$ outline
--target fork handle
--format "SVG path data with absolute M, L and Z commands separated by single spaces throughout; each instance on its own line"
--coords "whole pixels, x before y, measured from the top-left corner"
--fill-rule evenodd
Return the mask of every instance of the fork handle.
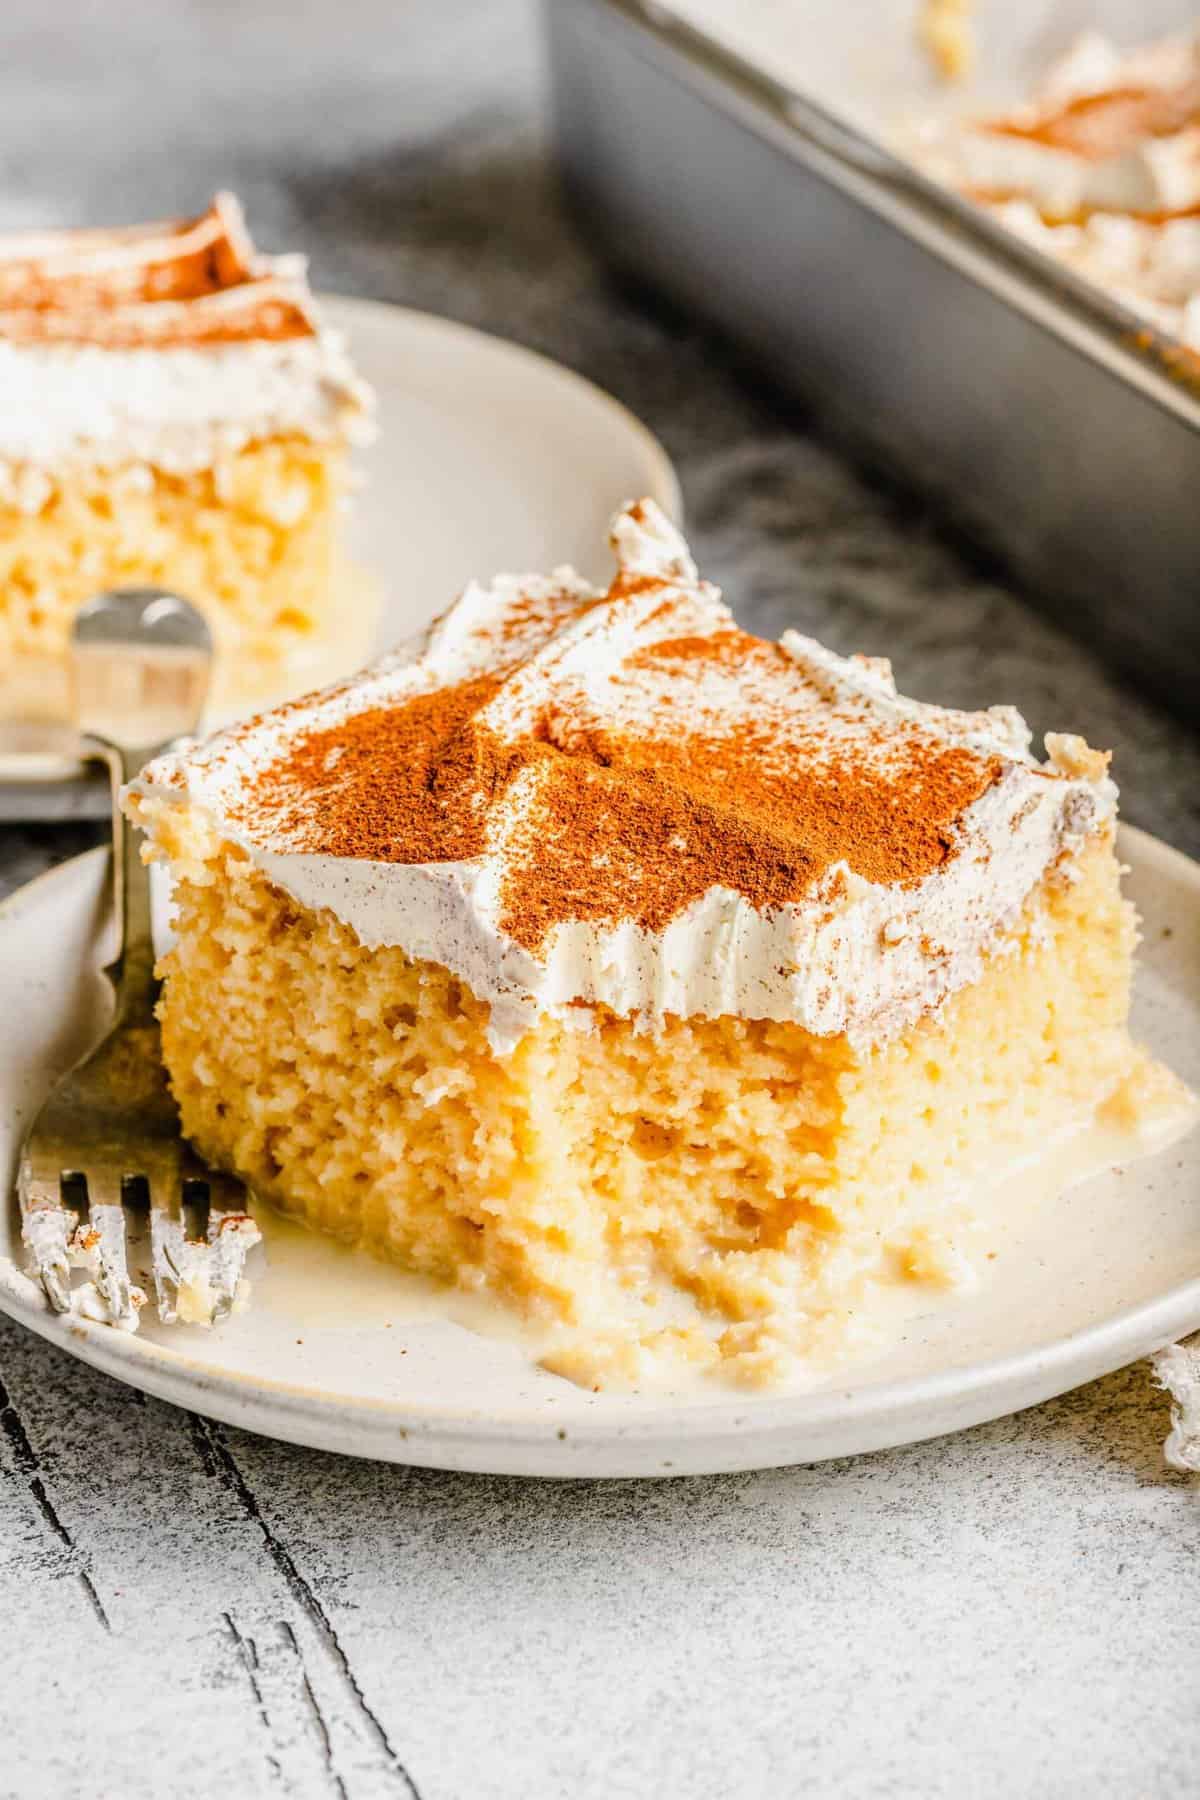
M 112 903 L 118 931 L 118 956 L 105 969 L 116 995 L 116 1020 L 126 1022 L 151 1019 L 158 994 L 152 927 L 150 869 L 141 856 L 140 835 L 126 819 L 120 807 L 121 788 L 137 776 L 144 764 L 160 753 L 158 747 L 131 749 L 95 735 L 83 738 L 84 754 L 103 760 L 109 769 L 112 801 Z

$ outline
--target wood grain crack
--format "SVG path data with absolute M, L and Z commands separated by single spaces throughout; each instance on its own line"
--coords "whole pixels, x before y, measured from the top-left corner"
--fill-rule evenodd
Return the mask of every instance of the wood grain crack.
M 318 1596 L 300 1571 L 292 1555 L 263 1514 L 245 1476 L 236 1461 L 218 1423 L 191 1414 L 191 1438 L 205 1472 L 221 1482 L 236 1499 L 247 1519 L 259 1529 L 269 1558 L 320 1638 L 356 1709 L 385 1762 L 389 1776 L 408 1794 L 410 1800 L 422 1800 L 417 1786 L 393 1746 L 382 1723 L 367 1702 L 336 1631 Z M 321 1729 L 328 1733 L 318 1707 L 317 1715 Z
M 304 1695 L 318 1732 L 326 1765 L 340 1799 L 347 1800 L 345 1784 L 336 1769 L 334 1761 L 332 1738 L 322 1710 L 310 1680 L 300 1644 L 292 1627 L 288 1621 L 282 1620 L 280 1624 L 282 1632 L 292 1648 L 300 1668 Z
M 48 1491 L 39 1459 L 24 1424 L 4 1383 L 0 1380 L 0 1429 L 11 1448 L 17 1472 L 23 1479 L 45 1523 L 68 1553 L 70 1573 L 81 1589 L 91 1609 L 104 1631 L 111 1634 L 111 1624 L 87 1566 L 85 1557 L 57 1510 Z
M 271 1727 L 263 1693 L 258 1679 L 256 1650 L 253 1640 L 245 1639 L 238 1629 L 230 1613 L 224 1612 L 223 1617 L 240 1662 L 246 1674 L 264 1729 L 270 1734 Z M 269 1767 L 278 1781 L 283 1777 L 282 1765 L 272 1753 L 266 1752 L 266 1759 Z

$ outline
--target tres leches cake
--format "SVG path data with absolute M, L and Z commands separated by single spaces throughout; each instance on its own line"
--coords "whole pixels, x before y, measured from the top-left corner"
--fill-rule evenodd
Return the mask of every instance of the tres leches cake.
M 1120 302 L 1193 351 L 1200 351 L 1200 38 L 1175 38 L 1124 51 L 1097 34 L 1086 34 L 1053 66 L 1029 104 L 999 118 L 928 124 L 918 136 L 917 156 L 931 174 L 966 193 L 1001 223 L 1114 295 Z
M 218 647 L 218 705 L 277 696 L 319 678 L 330 643 L 351 644 L 330 674 L 360 660 L 369 624 L 368 586 L 344 561 L 339 539 L 350 446 L 370 435 L 371 398 L 337 335 L 321 324 L 299 256 L 267 257 L 256 252 L 234 197 L 221 193 L 201 217 L 122 229 L 59 231 L 0 239 L 0 714 L 60 713 L 67 704 L 65 662 L 71 622 L 81 603 L 104 587 L 159 586 L 176 589 L 203 608 Z
M 487 1290 L 550 1333 L 547 1366 L 595 1384 L 689 1363 L 764 1382 L 844 1339 L 865 1291 L 882 1277 L 944 1286 L 965 1275 L 947 1211 L 979 1168 L 1026 1156 L 1105 1105 L 1131 1107 L 1154 1081 L 1126 1033 L 1135 920 L 1120 891 L 1108 759 L 1073 736 L 1052 736 L 1042 764 L 1016 711 L 955 712 L 901 698 L 885 660 L 838 656 L 794 632 L 774 644 L 743 633 L 661 512 L 642 501 L 615 519 L 616 580 L 598 593 L 568 570 L 471 587 L 423 636 L 354 680 L 153 762 L 125 798 L 174 878 L 178 938 L 164 962 L 163 1047 L 186 1131 L 204 1155 L 310 1225 L 440 1281 Z

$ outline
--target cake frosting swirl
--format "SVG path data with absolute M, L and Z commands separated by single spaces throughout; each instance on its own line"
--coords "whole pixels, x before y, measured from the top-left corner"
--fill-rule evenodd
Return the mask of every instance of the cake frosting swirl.
M 309 289 L 303 257 L 265 257 L 255 249 L 234 196 L 220 193 L 200 217 L 137 227 L 23 234 L 0 238 L 0 462 L 15 497 L 29 471 L 55 472 L 78 461 L 94 465 L 148 464 L 177 475 L 205 468 L 256 440 L 294 433 L 319 441 L 359 441 L 370 434 L 371 393 L 354 373 L 340 336 L 323 325 Z
M 130 789 L 135 817 L 182 805 L 201 830 L 229 843 L 305 907 L 332 912 L 368 947 L 391 945 L 448 968 L 491 1006 L 490 1043 L 502 1054 L 545 1012 L 585 1029 L 598 1006 L 652 1028 L 667 1015 L 789 1020 L 818 1035 L 846 1034 L 859 1046 L 884 1042 L 970 980 L 1050 869 L 1069 879 L 1071 854 L 1112 821 L 1116 797 L 1105 758 L 1075 738 L 1049 737 L 1047 763 L 1030 756 L 1028 728 L 1011 707 L 966 714 L 902 698 L 883 659 L 839 656 L 793 631 L 774 644 L 740 632 L 717 590 L 699 577 L 683 539 L 651 501 L 624 508 L 612 526 L 617 576 L 605 594 L 567 570 L 471 586 L 426 632 L 352 681 L 156 760 Z

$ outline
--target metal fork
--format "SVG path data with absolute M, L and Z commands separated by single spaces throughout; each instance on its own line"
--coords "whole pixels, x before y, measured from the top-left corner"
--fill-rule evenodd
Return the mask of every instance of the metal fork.
M 112 895 L 120 945 L 117 958 L 105 971 L 114 989 L 115 1009 L 109 1031 L 97 1048 L 60 1080 L 40 1110 L 22 1148 L 17 1181 L 25 1246 L 51 1306 L 135 1331 L 146 1295 L 128 1273 L 127 1212 L 149 1203 L 151 1273 L 160 1320 L 211 1325 L 228 1313 L 236 1300 L 247 1254 L 261 1236 L 247 1212 L 241 1183 L 205 1168 L 181 1137 L 176 1106 L 167 1086 L 157 1019 L 149 871 L 119 806 L 119 791 L 164 744 L 195 729 L 207 689 L 212 644 L 206 623 L 190 603 L 160 590 L 119 590 L 93 600 L 78 616 L 73 644 L 77 707 L 86 753 L 107 762 L 113 787 Z M 189 1231 L 187 1219 L 201 1216 L 207 1196 L 207 1224 L 202 1236 Z M 85 1266 L 92 1279 L 72 1289 L 72 1266 Z

